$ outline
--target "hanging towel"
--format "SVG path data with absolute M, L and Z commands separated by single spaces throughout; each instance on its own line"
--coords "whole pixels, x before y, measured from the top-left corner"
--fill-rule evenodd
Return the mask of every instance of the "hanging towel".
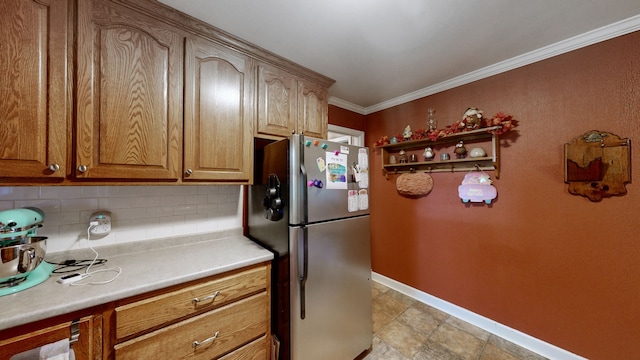
M 69 360 L 69 351 L 70 349 L 69 338 L 67 338 L 62 340 L 49 344 L 42 346 L 40 352 L 40 360 Z
M 10 360 L 39 360 L 40 348 L 40 347 L 33 349 L 11 356 Z
M 70 347 L 69 338 L 62 340 L 20 353 L 12 356 L 9 360 L 75 360 L 75 355 L 73 351 Z

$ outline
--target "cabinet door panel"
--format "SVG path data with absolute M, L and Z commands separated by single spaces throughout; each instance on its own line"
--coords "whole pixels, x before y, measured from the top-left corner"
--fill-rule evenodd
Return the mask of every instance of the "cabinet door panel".
M 257 133 L 259 134 L 280 136 L 285 137 L 290 136 L 297 128 L 297 81 L 295 77 L 283 71 L 260 64 L 258 76 L 258 112 Z
M 64 178 L 66 169 L 67 125 L 68 114 L 67 47 L 67 2 L 63 0 L 52 1 L 16 0 L 0 2 L 0 54 L 0 78 L 2 83 L 0 90 L 0 177 L 39 177 Z M 49 170 L 49 165 L 58 165 L 57 171 Z
M 70 337 L 71 322 L 70 321 L 6 339 L 0 340 L 0 359 L 8 359 L 12 356 L 18 354 Z M 98 315 L 96 316 L 89 316 L 79 319 L 77 323 L 79 336 L 76 342 L 69 346 L 74 352 L 75 358 L 79 360 L 102 359 L 102 317 Z
M 250 61 L 243 55 L 203 39 L 187 39 L 186 48 L 185 113 L 184 180 L 249 180 L 251 176 L 252 154 L 252 101 Z
M 76 169 L 76 176 L 82 178 L 109 178 L 178 179 L 181 138 L 181 98 L 182 38 L 177 34 L 165 28 L 161 24 L 125 10 L 104 8 L 101 4 L 82 1 L 78 5 L 78 72 L 76 161 L 78 166 L 86 166 L 87 170 L 83 172 Z
M 322 87 L 303 81 L 299 81 L 298 86 L 298 128 L 308 136 L 322 138 L 326 138 L 328 130 L 328 91 Z
M 169 120 L 166 97 L 168 82 L 167 78 L 169 49 L 138 29 L 126 28 L 106 28 L 100 31 L 100 63 L 102 70 L 100 96 L 99 160 L 103 163 L 122 165 L 131 165 L 161 166 L 167 162 L 167 153 L 161 149 L 166 146 L 167 140 L 165 136 Z M 128 84 L 128 88 L 122 88 L 123 84 Z

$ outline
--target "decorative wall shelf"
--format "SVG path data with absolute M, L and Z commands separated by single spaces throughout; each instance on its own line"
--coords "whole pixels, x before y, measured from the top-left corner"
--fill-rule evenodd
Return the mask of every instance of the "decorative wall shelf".
M 434 172 L 453 172 L 477 170 L 495 170 L 495 178 L 499 178 L 499 135 L 490 132 L 501 127 L 495 126 L 457 133 L 450 134 L 435 141 L 428 139 L 413 140 L 379 146 L 382 156 L 382 168 L 385 175 L 421 171 L 429 173 Z M 479 147 L 483 144 L 488 156 L 472 158 L 467 154 L 465 158 L 457 159 L 451 150 L 449 160 L 440 160 L 441 150 L 448 148 L 462 140 L 468 152 L 475 147 Z M 399 153 L 402 149 L 406 152 L 409 159 L 411 154 L 415 154 L 420 161 L 399 163 Z M 425 147 L 431 147 L 437 153 L 433 160 L 422 161 Z M 398 163 L 391 163 L 389 158 L 393 155 L 397 158 Z M 491 144 L 489 151 L 485 147 L 490 140 Z

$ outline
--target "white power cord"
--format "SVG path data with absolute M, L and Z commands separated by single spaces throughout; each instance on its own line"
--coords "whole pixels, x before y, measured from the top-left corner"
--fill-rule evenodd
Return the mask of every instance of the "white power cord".
M 92 228 L 100 224 L 96 221 L 91 221 L 87 230 L 87 243 L 89 248 L 94 252 L 95 256 L 93 260 L 85 270 L 84 274 L 81 274 L 80 278 L 76 281 L 70 283 L 70 285 L 98 285 L 105 284 L 109 283 L 113 281 L 122 273 L 122 269 L 118 266 L 110 268 L 102 269 L 91 271 L 90 270 L 97 260 L 99 256 L 98 252 L 93 248 L 90 242 L 90 232 Z M 97 282 L 77 283 L 82 280 L 90 277 L 95 274 L 100 272 L 116 272 L 115 276 L 108 280 Z

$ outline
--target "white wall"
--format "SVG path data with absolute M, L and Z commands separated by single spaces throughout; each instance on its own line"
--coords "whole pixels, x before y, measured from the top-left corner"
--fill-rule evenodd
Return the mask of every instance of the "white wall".
M 242 224 L 241 186 L 221 186 L 53 186 L 31 187 L 0 187 L 0 210 L 29 206 L 38 207 L 45 212 L 44 226 L 38 231 L 38 235 L 48 236 L 47 253 L 51 253 L 87 247 L 86 237 L 89 218 L 95 210 L 107 210 L 112 212 L 112 231 L 108 236 L 91 241 L 94 247 L 138 241 L 240 228 Z

